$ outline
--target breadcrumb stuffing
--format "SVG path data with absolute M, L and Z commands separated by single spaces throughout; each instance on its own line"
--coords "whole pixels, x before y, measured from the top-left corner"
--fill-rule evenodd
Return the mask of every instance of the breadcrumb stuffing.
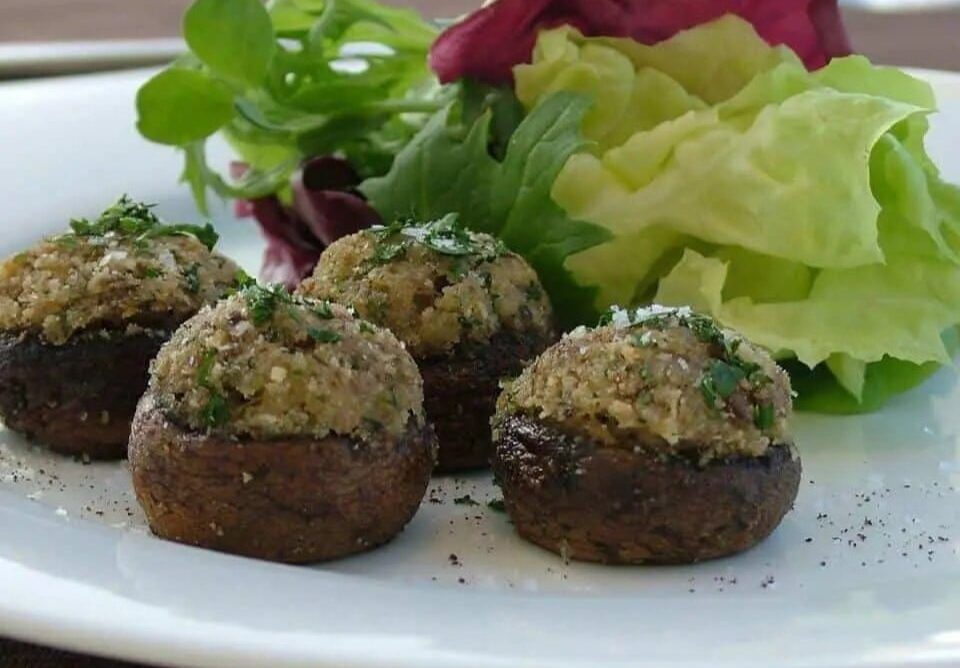
M 193 236 L 169 236 L 152 238 L 144 242 L 114 234 L 82 237 L 72 236 L 49 239 L 5 260 L 0 266 L 0 331 L 38 334 L 47 343 L 57 345 L 65 343 L 78 332 L 100 328 L 121 328 L 128 325 L 181 321 L 218 299 L 233 285 L 238 268 L 232 261 L 210 250 Z
M 447 354 L 461 342 L 486 342 L 502 330 L 553 334 L 553 315 L 551 305 L 533 269 L 519 256 L 506 250 L 488 235 L 457 231 L 465 240 L 443 238 L 431 240 L 423 227 L 413 227 L 391 234 L 382 230 L 364 231 L 338 240 L 324 252 L 312 277 L 303 282 L 299 290 L 303 294 L 352 306 L 360 316 L 390 329 L 402 340 L 417 359 Z
M 422 381 L 416 365 L 401 343 L 388 331 L 355 318 L 347 309 L 333 304 L 286 295 L 281 288 L 248 288 L 204 310 L 183 325 L 162 349 L 151 367 L 150 389 L 169 418 L 193 430 L 260 439 L 306 436 L 321 438 L 330 434 L 370 439 L 383 435 L 398 436 L 404 434 L 411 420 L 423 424 Z
M 765 352 L 732 333 L 718 330 L 709 319 L 688 313 L 666 312 L 625 320 L 624 312 L 614 310 L 609 325 L 592 330 L 579 330 L 549 349 L 515 381 L 507 385 L 499 401 L 493 427 L 510 415 L 522 415 L 552 423 L 572 434 L 584 436 L 608 447 L 652 449 L 666 454 L 692 454 L 703 463 L 717 458 L 763 455 L 772 444 L 791 442 L 786 425 L 792 410 L 789 378 Z

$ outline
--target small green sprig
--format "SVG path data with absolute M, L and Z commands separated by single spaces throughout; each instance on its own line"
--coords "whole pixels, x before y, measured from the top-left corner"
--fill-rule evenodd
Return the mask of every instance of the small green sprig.
M 124 194 L 93 221 L 85 218 L 75 218 L 70 221 L 71 232 L 57 236 L 54 241 L 67 244 L 74 242 L 79 238 L 88 238 L 105 237 L 111 235 L 132 239 L 134 243 L 144 245 L 149 239 L 170 236 L 191 236 L 196 238 L 211 251 L 220 237 L 209 222 L 203 226 L 184 224 L 163 224 L 153 211 L 155 205 L 136 202 Z
M 229 420 L 230 414 L 229 406 L 225 398 L 213 384 L 210 377 L 213 367 L 216 362 L 216 350 L 211 348 L 205 352 L 197 368 L 196 379 L 198 386 L 207 390 L 209 394 L 209 398 L 201 410 L 201 419 L 208 428 L 216 428 L 222 426 Z
M 754 425 L 763 432 L 769 429 L 773 426 L 775 419 L 775 415 L 773 406 L 769 404 L 760 404 L 754 406 Z
M 335 318 L 331 303 L 325 300 L 317 302 L 307 301 L 287 291 L 282 284 L 263 286 L 244 274 L 237 282 L 241 286 L 240 293 L 245 301 L 253 324 L 259 327 L 269 322 L 279 310 L 283 310 L 296 321 L 302 322 L 298 308 L 303 308 L 319 320 L 331 320 Z M 341 341 L 342 337 L 339 333 L 323 327 L 307 326 L 307 334 L 312 340 L 318 343 L 332 344 Z
M 336 343 L 341 341 L 342 337 L 340 334 L 331 330 L 318 328 L 310 328 L 308 331 L 308 335 L 315 341 L 319 343 Z
M 715 406 L 728 398 L 735 392 L 741 381 L 747 377 L 743 369 L 724 360 L 713 360 L 710 364 L 708 370 L 702 377 L 700 383 L 700 388 L 706 402 L 710 406 Z
M 200 290 L 201 284 L 199 274 L 200 265 L 198 263 L 194 263 L 183 269 L 182 274 L 187 292 L 193 294 L 197 294 Z
M 247 284 L 241 289 L 241 293 L 246 303 L 251 319 L 255 325 L 260 326 L 271 320 L 278 308 L 282 306 L 293 306 L 296 300 L 281 283 L 265 286 L 255 283 Z
M 371 229 L 369 233 L 377 240 L 371 262 L 375 265 L 383 265 L 403 257 L 411 246 L 418 244 L 439 254 L 459 258 L 470 258 L 474 264 L 491 261 L 505 254 L 508 250 L 501 240 L 487 235 L 479 235 L 468 230 L 462 225 L 458 214 L 450 213 L 436 220 L 424 223 L 419 223 L 409 220 L 398 220 L 389 225 Z M 467 273 L 460 261 L 454 268 L 454 274 L 463 275 Z

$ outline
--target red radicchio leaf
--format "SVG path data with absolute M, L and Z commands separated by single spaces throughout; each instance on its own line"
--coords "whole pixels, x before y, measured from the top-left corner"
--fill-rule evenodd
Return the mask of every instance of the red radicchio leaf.
M 511 83 L 513 65 L 529 62 L 539 29 L 571 24 L 588 36 L 630 37 L 646 44 L 654 44 L 687 29 L 729 13 L 738 15 L 753 24 L 759 34 L 771 45 L 785 44 L 797 53 L 809 69 L 819 68 L 835 56 L 848 55 L 851 51 L 836 0 L 496 0 L 443 32 L 431 48 L 430 63 L 442 83 L 447 83 L 463 78 L 471 78 L 495 85 Z
M 292 181 L 293 206 L 284 206 L 275 195 L 236 204 L 237 216 L 252 215 L 258 222 L 267 242 L 260 277 L 266 282 L 283 284 L 292 289 L 311 273 L 325 247 L 342 237 L 379 223 L 381 218 L 354 187 L 360 183 L 359 176 L 347 161 L 331 156 L 323 156 L 308 161 Z M 236 174 L 243 176 L 238 167 Z
M 291 289 L 296 287 L 303 278 L 309 275 L 319 258 L 324 248 L 299 217 L 294 209 L 283 206 L 275 195 L 250 201 L 250 205 L 254 216 L 259 223 L 267 244 L 263 257 L 261 269 L 261 279 L 268 283 L 281 283 Z

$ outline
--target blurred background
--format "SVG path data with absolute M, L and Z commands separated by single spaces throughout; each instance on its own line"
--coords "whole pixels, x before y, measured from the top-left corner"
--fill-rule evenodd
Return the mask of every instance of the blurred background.
M 0 61 L 10 50 L 12 43 L 143 38 L 157 39 L 175 37 L 179 32 L 180 17 L 189 0 L 0 0 L 0 44 Z M 956 41 L 960 31 L 960 0 L 840 0 L 846 7 L 847 20 L 855 48 L 875 60 L 891 64 L 960 70 L 960 45 Z M 481 0 L 393 0 L 393 4 L 415 7 L 427 15 L 450 17 L 477 6 Z

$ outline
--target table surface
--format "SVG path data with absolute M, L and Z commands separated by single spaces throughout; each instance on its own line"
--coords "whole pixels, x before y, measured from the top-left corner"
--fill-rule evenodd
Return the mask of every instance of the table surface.
M 2 0 L 0 11 L 0 43 L 9 42 L 164 37 L 178 35 L 181 14 L 190 0 Z M 878 62 L 908 66 L 960 70 L 960 50 L 954 41 L 960 32 L 960 9 L 870 14 L 860 11 L 847 11 L 847 22 L 855 48 Z M 131 664 L 75 655 L 0 639 L 0 668 L 131 668 Z M 434 15 L 452 16 L 476 6 L 477 0 L 394 0 L 393 4 L 404 4 Z

